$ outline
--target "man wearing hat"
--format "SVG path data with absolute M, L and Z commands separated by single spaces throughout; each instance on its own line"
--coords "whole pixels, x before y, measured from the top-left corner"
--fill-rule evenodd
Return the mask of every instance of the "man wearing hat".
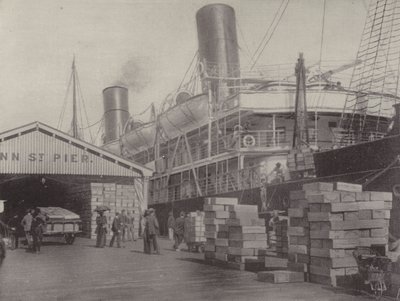
M 152 207 L 149 210 L 149 215 L 147 218 L 146 222 L 146 226 L 148 233 L 148 239 L 150 243 L 150 248 L 151 250 L 151 245 L 153 245 L 153 249 L 156 254 L 160 254 L 159 248 L 157 242 L 157 236 L 159 232 L 159 224 L 157 219 L 155 215 L 155 211 Z
M 96 218 L 96 233 L 97 237 L 96 238 L 96 247 L 101 248 L 103 248 L 106 244 L 107 223 L 107 219 L 105 215 L 104 217 L 104 211 L 99 210 L 98 212 L 98 216 Z
M 174 233 L 174 237 L 175 241 L 174 248 L 176 251 L 180 251 L 179 247 L 182 242 L 184 237 L 185 227 L 185 214 L 183 211 L 179 214 L 181 215 L 176 219 L 175 224 Z
M 110 247 L 113 247 L 113 245 L 116 237 L 117 241 L 117 247 L 120 248 L 121 246 L 121 238 L 122 222 L 120 217 L 119 212 L 116 212 L 115 217 L 112 224 L 112 229 L 113 235 L 110 242 Z

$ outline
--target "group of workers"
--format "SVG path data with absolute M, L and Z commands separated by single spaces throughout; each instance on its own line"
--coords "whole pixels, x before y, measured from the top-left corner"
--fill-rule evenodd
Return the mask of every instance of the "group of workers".
M 140 234 L 143 240 L 143 250 L 145 254 L 160 254 L 160 250 L 157 238 L 160 233 L 160 228 L 158 220 L 155 214 L 155 210 L 152 208 L 144 211 L 140 221 Z M 136 241 L 135 233 L 133 225 L 134 218 L 129 211 L 127 216 L 124 209 L 122 210 L 120 215 L 117 211 L 111 225 L 112 237 L 109 246 L 113 247 L 115 240 L 119 249 L 121 246 L 121 238 L 124 243 L 126 237 L 132 241 Z M 181 251 L 180 246 L 184 240 L 185 230 L 185 214 L 182 210 L 178 218 L 175 219 L 171 210 L 168 219 L 168 223 L 169 239 L 174 241 L 173 248 L 177 251 Z M 96 232 L 97 236 L 96 243 L 96 247 L 102 248 L 106 246 L 107 223 L 107 219 L 103 211 L 98 211 L 98 215 L 96 219 Z
M 151 208 L 144 211 L 141 221 L 141 235 L 143 239 L 144 247 L 144 253 L 149 254 L 155 253 L 156 254 L 160 254 L 160 250 L 158 245 L 157 238 L 159 234 L 159 224 L 155 214 L 155 210 Z M 127 240 L 136 241 L 136 232 L 134 228 L 134 218 L 130 211 L 126 216 L 125 210 L 122 210 L 120 215 L 117 211 L 112 222 L 111 227 L 112 237 L 109 246 L 113 247 L 115 240 L 118 248 L 121 248 L 121 239 L 123 243 Z M 97 223 L 96 232 L 97 236 L 96 243 L 96 247 L 102 248 L 106 245 L 107 223 L 107 219 L 103 211 L 98 211 L 98 215 L 96 219 L 96 225 Z
M 128 211 L 122 210 L 121 213 L 117 212 L 116 213 L 111 226 L 111 230 L 113 234 L 109 246 L 113 247 L 115 240 L 119 249 L 121 246 L 121 239 L 123 243 L 127 240 L 136 241 L 136 236 L 134 230 L 134 220 L 133 211 Z M 96 219 L 96 233 L 97 237 L 96 242 L 96 247 L 102 248 L 106 245 L 107 223 L 107 219 L 103 211 L 98 211 L 98 215 Z
M 22 229 L 27 242 L 27 251 L 35 252 L 40 254 L 44 230 L 47 220 L 46 216 L 42 214 L 39 208 L 34 209 L 28 209 L 24 217 L 20 220 L 18 215 L 13 216 L 9 221 L 7 225 L 10 232 L 11 249 L 17 249 L 19 245 L 19 237 Z

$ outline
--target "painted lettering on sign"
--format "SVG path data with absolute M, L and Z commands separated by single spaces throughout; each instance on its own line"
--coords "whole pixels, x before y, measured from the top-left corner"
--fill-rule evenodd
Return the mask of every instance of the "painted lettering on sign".
M 32 162 L 51 162 L 58 163 L 56 162 L 71 163 L 92 163 L 92 162 L 87 154 L 60 154 L 56 153 L 52 154 L 40 153 L 31 153 L 27 154 L 25 159 L 18 153 L 13 152 L 11 153 L 4 152 L 0 152 L 0 164 L 2 160 L 3 161 L 20 161 L 26 160 Z
M 76 163 L 88 163 L 89 161 L 89 156 L 85 154 L 80 155 L 76 154 L 62 154 L 64 155 L 58 154 L 54 154 L 53 157 L 53 162 L 64 162 L 69 163 L 67 162 Z
M 14 161 L 19 161 L 19 153 L 13 153 L 15 152 L 8 154 L 10 153 L 0 152 L 0 161 L 5 161 L 9 160 Z

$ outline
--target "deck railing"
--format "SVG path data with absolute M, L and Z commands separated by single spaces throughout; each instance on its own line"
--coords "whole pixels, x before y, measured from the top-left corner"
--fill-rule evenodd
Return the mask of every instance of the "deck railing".
M 239 133 L 241 134 L 236 136 L 239 140 L 236 145 L 242 148 L 265 148 L 284 147 L 289 146 L 289 141 L 287 140 L 288 134 L 284 129 L 278 130 L 267 130 L 247 131 L 243 131 Z
M 261 186 L 261 176 L 258 168 L 247 168 L 249 169 L 238 170 L 224 173 L 214 174 L 205 178 L 198 178 L 198 184 L 202 196 L 232 192 L 247 189 L 256 188 Z M 161 203 L 174 201 L 201 196 L 200 195 L 197 190 L 194 180 L 171 184 L 166 187 L 160 187 L 156 189 L 150 189 L 149 198 L 150 203 Z

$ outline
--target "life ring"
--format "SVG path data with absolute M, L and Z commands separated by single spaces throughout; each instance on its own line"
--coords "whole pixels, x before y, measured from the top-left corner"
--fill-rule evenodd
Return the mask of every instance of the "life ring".
M 246 148 L 247 147 L 255 146 L 256 142 L 254 137 L 251 135 L 245 135 L 243 138 L 243 144 Z
M 400 197 L 400 184 L 395 184 L 392 189 L 393 193 L 395 197 Z

